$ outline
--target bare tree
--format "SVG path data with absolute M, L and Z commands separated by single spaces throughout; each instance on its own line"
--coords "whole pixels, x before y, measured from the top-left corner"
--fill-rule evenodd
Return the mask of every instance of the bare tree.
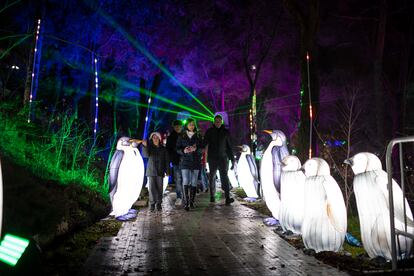
M 349 210 L 350 200 L 353 194 L 353 183 L 349 179 L 350 174 L 348 165 L 343 164 L 343 160 L 350 158 L 351 152 L 354 145 L 355 145 L 354 140 L 355 135 L 361 130 L 362 126 L 357 124 L 360 115 L 362 111 L 362 107 L 357 105 L 359 95 L 361 94 L 361 89 L 359 84 L 346 85 L 341 101 L 337 108 L 339 116 L 338 121 L 339 128 L 336 136 L 330 137 L 338 143 L 344 143 L 341 145 L 333 145 L 327 144 L 327 142 L 317 130 L 316 133 L 319 139 L 324 145 L 325 150 L 321 152 L 322 156 L 330 161 L 335 173 L 340 177 L 340 187 L 342 182 L 343 184 L 342 190 L 344 194 L 344 198 L 347 210 Z

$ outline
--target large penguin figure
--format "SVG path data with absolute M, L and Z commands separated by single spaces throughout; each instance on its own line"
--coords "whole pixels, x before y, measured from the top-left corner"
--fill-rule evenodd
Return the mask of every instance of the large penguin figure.
M 304 218 L 304 201 L 305 197 L 304 190 L 305 175 L 301 169 L 301 163 L 298 157 L 292 155 L 288 155 L 282 160 L 281 189 L 280 198 L 281 196 L 280 213 L 280 223 L 284 231 L 290 231 L 296 234 L 301 234 L 302 223 Z
M 353 186 L 357 205 L 360 224 L 362 241 L 364 248 L 370 257 L 373 258 L 380 256 L 390 260 L 392 259 L 391 252 L 391 243 L 390 224 L 389 209 L 388 176 L 386 172 L 382 170 L 382 165 L 380 160 L 376 155 L 366 152 L 361 152 L 344 162 L 350 165 L 355 175 L 353 182 Z M 393 193 L 395 221 L 395 228 L 404 232 L 404 203 L 405 205 L 405 213 L 408 224 L 407 229 L 409 233 L 414 234 L 414 229 L 412 221 L 413 216 L 409 206 L 407 200 L 403 201 L 402 191 L 398 184 L 393 179 Z M 412 239 L 399 235 L 396 241 L 398 258 L 401 259 L 410 257 L 412 253 Z
M 241 186 L 245 192 L 248 198 L 258 198 L 258 192 L 257 194 L 259 184 L 257 167 L 254 158 L 251 154 L 250 149 L 248 145 L 241 145 L 241 154 L 238 161 L 237 166 L 237 172 L 238 180 Z
M 289 154 L 286 144 L 286 136 L 281 130 L 266 130 L 263 132 L 270 134 L 272 138 L 272 140 L 265 151 L 261 159 L 260 174 L 263 193 L 263 197 L 269 210 L 271 211 L 273 217 L 277 220 L 279 219 L 280 197 L 280 180 L 282 164 L 281 162 L 283 158 Z M 276 221 L 272 222 L 269 220 L 265 220 L 266 225 L 278 223 Z
M 131 139 L 127 137 L 121 137 L 117 143 L 116 151 L 111 160 L 109 176 L 110 195 L 112 206 L 112 211 L 110 215 L 112 215 L 122 220 L 122 217 L 135 212 L 130 209 L 139 196 L 142 188 L 144 177 L 144 165 L 143 160 L 137 146 L 140 141 Z
M 315 250 L 316 252 L 325 251 L 331 251 L 338 252 L 341 248 L 346 234 L 347 226 L 347 216 L 346 209 L 342 193 L 336 181 L 330 174 L 330 169 L 328 163 L 324 160 L 320 158 L 312 158 L 305 162 L 304 166 L 306 179 L 305 180 L 305 203 L 304 207 L 305 211 L 302 227 L 302 238 L 306 248 Z

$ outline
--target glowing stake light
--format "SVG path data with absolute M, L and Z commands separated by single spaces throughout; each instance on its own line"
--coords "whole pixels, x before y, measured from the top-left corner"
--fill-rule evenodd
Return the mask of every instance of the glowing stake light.
M 38 51 L 38 47 L 40 46 L 39 39 L 41 25 L 41 21 L 39 18 L 38 21 L 36 32 L 36 36 L 34 52 L 34 56 L 32 70 L 32 77 L 30 90 L 29 107 L 28 114 L 28 118 L 27 122 L 30 123 L 31 121 L 31 110 L 32 102 L 36 94 L 37 84 L 37 77 L 38 77 L 35 73 L 36 68 L 38 68 L 38 63 L 40 60 L 40 56 L 38 57 L 40 54 L 40 51 Z M 36 75 L 36 79 L 35 76 L 35 74 Z
M 310 114 L 309 123 L 310 123 L 309 130 L 309 159 L 313 158 L 312 157 L 312 128 L 313 124 L 312 103 L 311 97 L 310 78 L 310 59 L 309 52 L 306 53 L 307 67 L 307 81 L 309 97 L 309 116 Z
M 96 139 L 96 137 L 98 125 L 98 118 L 99 100 L 99 88 L 98 69 L 98 60 L 95 56 L 93 62 L 95 77 L 95 110 L 94 129 L 94 142 Z
M 0 244 L 0 261 L 12 266 L 15 266 L 29 244 L 29 240 L 15 236 L 10 234 L 6 234 L 4 238 Z

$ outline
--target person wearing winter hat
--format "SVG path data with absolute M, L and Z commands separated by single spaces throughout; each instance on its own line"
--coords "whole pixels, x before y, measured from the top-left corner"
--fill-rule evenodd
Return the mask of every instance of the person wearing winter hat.
M 198 175 L 201 168 L 202 139 L 200 134 L 198 133 L 195 120 L 189 117 L 185 125 L 185 130 L 182 135 L 179 136 L 177 142 L 177 153 L 181 155 L 180 162 L 180 166 L 183 179 L 184 194 L 185 206 L 185 210 L 189 211 L 190 207 L 193 208 L 195 207 L 194 202 L 195 198 L 198 179 Z
M 150 210 L 155 212 L 155 206 L 160 211 L 162 210 L 163 186 L 163 177 L 170 175 L 169 168 L 169 160 L 167 151 L 165 147 L 161 144 L 162 138 L 160 132 L 151 132 L 149 139 L 149 143 L 147 140 L 143 140 L 142 143 L 143 147 L 142 148 L 143 156 L 148 158 L 148 162 L 147 166 L 146 175 L 148 179 L 149 198 L 150 204 Z

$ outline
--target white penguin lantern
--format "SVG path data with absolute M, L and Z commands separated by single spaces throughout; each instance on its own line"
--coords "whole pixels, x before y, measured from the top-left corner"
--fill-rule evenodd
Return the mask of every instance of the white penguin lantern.
M 304 201 L 305 197 L 304 190 L 305 175 L 301 169 L 301 163 L 298 157 L 291 155 L 287 155 L 282 161 L 281 188 L 281 194 L 280 215 L 279 217 L 281 225 L 284 231 L 290 231 L 296 234 L 301 234 L 302 223 L 304 216 Z
M 260 174 L 263 193 L 263 197 L 269 210 L 271 211 L 273 217 L 277 220 L 279 219 L 280 205 L 280 197 L 279 193 L 280 189 L 281 161 L 285 156 L 289 155 L 289 153 L 286 144 L 286 137 L 282 131 L 278 130 L 268 131 L 270 130 L 265 130 L 264 132 L 271 134 L 272 140 L 265 151 L 261 159 Z
M 127 137 L 121 137 L 117 143 L 116 151 L 111 161 L 110 168 L 110 175 L 109 179 L 110 183 L 110 194 L 112 206 L 112 210 L 111 215 L 118 217 L 128 214 L 129 211 L 133 204 L 139 197 L 142 187 L 144 179 L 144 165 L 143 160 L 137 146 L 140 141 L 131 139 Z
M 241 154 L 238 161 L 237 166 L 237 172 L 238 180 L 241 186 L 246 194 L 248 198 L 258 198 L 257 189 L 258 181 L 255 179 L 254 174 L 258 175 L 257 174 L 257 170 L 255 162 L 251 154 L 250 149 L 248 145 L 241 145 Z
M 304 184 L 305 188 L 305 193 L 304 218 L 302 226 L 302 238 L 306 248 L 313 249 L 317 252 L 324 251 L 331 251 L 338 252 L 341 248 L 346 234 L 347 226 L 347 216 L 346 209 L 342 193 L 336 181 L 330 174 L 330 169 L 328 163 L 324 160 L 320 158 L 313 158 L 306 161 L 304 165 L 306 179 Z
M 364 248 L 370 257 L 373 258 L 380 256 L 390 260 L 392 259 L 391 252 L 391 239 L 389 209 L 388 176 L 386 172 L 382 170 L 382 165 L 380 159 L 374 154 L 367 152 L 361 152 L 344 162 L 350 165 L 355 175 L 353 182 L 353 186 L 356 199 L 361 231 L 361 237 Z M 408 204 L 407 200 L 403 201 L 402 191 L 398 184 L 393 179 L 393 193 L 395 216 L 395 229 L 405 231 L 404 218 L 404 203 L 405 205 L 405 214 L 409 225 L 407 229 L 409 233 L 414 234 L 413 219 L 412 213 Z M 398 259 L 411 257 L 412 239 L 399 235 L 396 239 Z

